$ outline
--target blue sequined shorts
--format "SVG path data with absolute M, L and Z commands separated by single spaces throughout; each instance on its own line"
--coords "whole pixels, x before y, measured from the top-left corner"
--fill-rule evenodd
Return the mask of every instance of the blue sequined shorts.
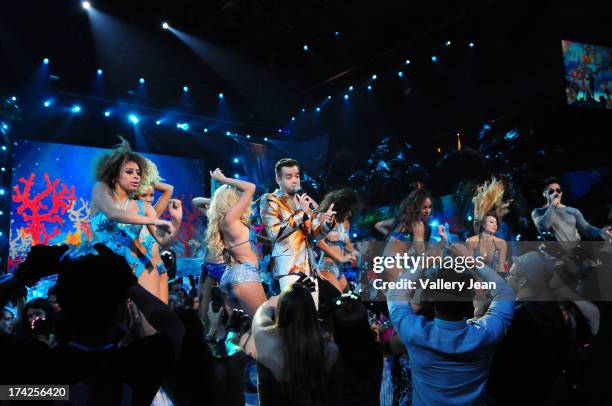
M 209 277 L 218 283 L 220 282 L 223 275 L 226 267 L 226 263 L 207 263 L 202 264 L 202 277 Z
M 254 282 L 261 282 L 258 267 L 249 263 L 243 263 L 241 264 L 236 264 L 231 266 L 227 266 L 220 281 L 220 288 L 223 293 L 231 297 L 233 287 L 241 283 Z
M 152 272 L 153 271 L 146 268 L 147 267 L 142 266 L 141 262 L 135 260 L 132 264 L 129 260 L 128 262 L 133 270 L 136 277 L 137 278 L 139 278 L 143 271 L 147 270 L 148 273 Z M 155 266 L 157 271 L 159 275 L 161 275 L 165 273 L 167 273 L 167 269 L 163 261 L 156 265 Z

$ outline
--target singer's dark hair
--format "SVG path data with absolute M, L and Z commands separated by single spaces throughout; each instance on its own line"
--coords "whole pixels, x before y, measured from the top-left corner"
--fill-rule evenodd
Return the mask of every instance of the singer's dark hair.
M 299 169 L 299 165 L 298 163 L 295 159 L 289 158 L 281 158 L 275 165 L 275 170 L 276 176 L 280 178 L 283 166 L 284 167 L 292 167 L 297 166 Z
M 556 183 L 560 185 L 562 185 L 561 184 L 558 178 L 554 177 L 549 177 L 542 182 L 542 189 L 541 187 L 542 192 L 546 191 L 549 185 Z

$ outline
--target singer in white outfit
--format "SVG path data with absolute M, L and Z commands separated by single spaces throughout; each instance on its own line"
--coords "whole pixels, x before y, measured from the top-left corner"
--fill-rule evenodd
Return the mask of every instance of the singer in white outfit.
M 326 212 L 316 214 L 318 204 L 300 189 L 300 171 L 298 163 L 293 159 L 285 158 L 278 161 L 275 166 L 276 179 L 279 189 L 262 197 L 260 211 L 265 229 L 272 241 L 273 277 L 279 280 L 281 290 L 287 285 L 295 282 L 301 273 L 311 276 L 316 276 L 317 270 L 313 251 L 314 243 L 313 238 L 323 238 L 335 225 L 333 203 Z M 315 304 L 319 300 L 315 294 Z

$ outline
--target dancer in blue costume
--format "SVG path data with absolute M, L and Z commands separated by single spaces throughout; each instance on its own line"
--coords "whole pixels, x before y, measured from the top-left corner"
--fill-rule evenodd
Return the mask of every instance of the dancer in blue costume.
M 138 194 L 139 199 L 148 205 L 153 207 L 157 216 L 160 217 L 169 206 L 169 212 L 173 222 L 178 230 L 182 217 L 182 205 L 180 200 L 172 198 L 174 187 L 169 184 L 161 182 L 163 180 L 160 176 L 156 165 L 151 161 L 145 158 L 147 164 L 146 171 L 147 176 L 142 178 L 139 189 Z M 155 266 L 159 274 L 159 297 L 164 303 L 168 303 L 168 277 L 167 270 L 160 256 L 160 246 L 150 232 L 147 227 L 143 227 L 139 235 L 139 240 L 147 251 L 147 257 L 149 257 Z M 154 205 L 155 190 L 156 191 L 163 193 Z M 152 276 L 152 283 L 154 283 L 154 276 Z
M 226 267 L 226 263 L 222 255 L 214 250 L 209 249 L 206 245 L 205 251 L 205 255 L 199 280 L 200 317 L 207 327 L 209 323 L 207 311 L 212 300 L 212 287 L 218 287 Z M 196 208 L 202 215 L 207 216 L 207 212 L 210 207 L 211 199 L 204 197 L 197 197 L 192 200 L 192 206 Z
M 425 251 L 431 235 L 431 229 L 429 222 L 432 212 L 432 201 L 431 196 L 427 190 L 422 187 L 418 187 L 401 202 L 398 214 L 387 238 L 390 242 L 394 240 L 412 244 L 412 248 L 419 254 Z M 442 238 L 440 247 L 429 247 L 439 254 L 439 248 L 447 243 L 447 236 L 444 225 L 438 225 L 438 235 Z
M 360 204 L 358 196 L 352 189 L 337 189 L 329 192 L 325 195 L 318 209 L 319 212 L 326 212 L 333 203 L 333 208 L 336 212 L 336 224 L 325 236 L 317 241 L 317 246 L 322 252 L 317 268 L 318 268 L 319 276 L 329 282 L 341 292 L 343 292 L 347 289 L 348 283 L 346 278 L 343 273 L 344 268 L 351 268 L 352 263 L 356 263 L 359 253 L 353 246 L 350 240 L 350 220 L 357 212 L 360 208 Z
M 103 243 L 116 253 L 124 257 L 138 278 L 140 284 L 159 298 L 159 274 L 148 252 L 138 238 L 144 225 L 162 247 L 169 245 L 175 240 L 178 223 L 159 219 L 153 207 L 135 198 L 143 175 L 146 177 L 147 163 L 142 156 L 132 151 L 128 143 L 124 139 L 121 145 L 101 157 L 96 164 L 96 183 L 92 191 L 91 218 L 92 230 L 97 241 Z

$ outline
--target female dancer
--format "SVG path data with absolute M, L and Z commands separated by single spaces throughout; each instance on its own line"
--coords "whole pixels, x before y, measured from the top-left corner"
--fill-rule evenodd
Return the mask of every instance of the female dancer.
M 507 242 L 495 235 L 499 227 L 502 217 L 507 213 L 510 202 L 503 201 L 504 189 L 503 183 L 494 178 L 490 182 L 486 182 L 482 185 L 478 187 L 476 195 L 472 199 L 474 206 L 474 228 L 476 235 L 472 236 L 467 239 L 467 247 L 472 251 L 474 256 L 479 256 L 483 258 L 483 262 L 490 268 L 499 272 L 505 272 L 505 265 L 507 254 Z
M 318 240 L 317 247 L 322 250 L 322 255 L 319 262 L 318 267 L 320 277 L 328 281 L 341 292 L 345 290 L 348 284 L 343 272 L 344 264 L 349 264 L 356 260 L 359 253 L 354 249 L 349 237 L 350 225 L 350 219 L 354 214 L 358 208 L 358 197 L 356 193 L 349 189 L 340 189 L 327 193 L 320 205 L 318 212 L 326 212 L 333 203 L 337 213 L 336 216 L 337 221 L 335 227 L 323 238 Z
M 395 216 L 389 218 L 375 223 L 374 228 L 380 233 L 385 236 L 388 236 L 391 231 L 394 231 L 393 228 L 396 224 L 398 216 L 400 216 L 406 209 L 405 205 L 399 204 L 401 205 L 397 208 Z M 424 183 L 420 181 L 417 181 L 411 184 L 411 188 L 414 188 L 414 190 L 423 189 L 424 191 Z M 405 199 L 404 201 L 401 203 L 405 203 Z
M 208 249 L 218 255 L 223 255 L 227 266 L 220 281 L 220 287 L 230 314 L 235 305 L 239 304 L 252 319 L 257 309 L 266 299 L 260 279 L 258 265 L 258 259 L 253 246 L 249 224 L 249 220 L 253 196 L 255 191 L 255 185 L 249 182 L 225 177 L 219 168 L 210 174 L 213 179 L 224 184 L 214 192 L 208 213 L 209 224 L 206 233 L 206 242 Z
M 208 327 L 208 311 L 209 305 L 212 300 L 212 292 L 211 288 L 214 286 L 219 286 L 222 277 L 226 266 L 223 256 L 214 250 L 206 249 L 206 253 L 199 282 L 200 284 L 199 290 L 200 304 L 200 318 Z M 192 206 L 194 207 L 204 215 L 207 216 L 207 212 L 210 207 L 211 199 L 203 197 L 197 197 L 192 200 Z
M 145 225 L 153 237 L 162 246 L 170 245 L 176 238 L 176 226 L 168 221 L 159 219 L 154 209 L 140 200 L 135 199 L 142 177 L 146 175 L 147 163 L 142 156 L 132 151 L 128 143 L 124 139 L 121 145 L 109 153 L 101 156 L 96 165 L 96 181 L 92 194 L 91 224 L 95 239 L 126 259 L 142 286 L 156 296 L 160 298 L 159 285 L 159 274 L 147 250 L 137 238 Z M 170 210 L 178 211 L 178 207 Z
M 138 195 L 139 199 L 148 205 L 153 207 L 157 216 L 160 217 L 170 204 L 171 209 L 169 211 L 172 218 L 172 222 L 178 231 L 182 217 L 182 209 L 180 200 L 175 199 L 171 199 L 174 188 L 173 186 L 162 182 L 156 165 L 151 161 L 145 158 L 147 166 L 146 171 L 147 176 L 141 179 Z M 158 297 L 165 303 L 168 303 L 168 277 L 167 270 L 161 258 L 160 253 L 159 245 L 146 227 L 143 227 L 138 237 L 140 242 L 147 251 L 147 255 L 153 262 L 159 274 L 159 289 L 153 289 L 160 292 Z M 153 204 L 155 190 L 163 193 L 155 204 Z
M 418 253 L 424 252 L 426 248 L 425 243 L 429 241 L 431 234 L 431 229 L 428 222 L 432 212 L 432 201 L 431 196 L 428 191 L 421 187 L 419 187 L 412 192 L 400 203 L 399 214 L 394 223 L 388 236 L 388 240 L 395 240 L 403 242 L 412 242 Z M 443 225 L 438 225 L 438 233 L 442 239 L 441 243 L 445 244 L 447 240 L 447 234 Z

